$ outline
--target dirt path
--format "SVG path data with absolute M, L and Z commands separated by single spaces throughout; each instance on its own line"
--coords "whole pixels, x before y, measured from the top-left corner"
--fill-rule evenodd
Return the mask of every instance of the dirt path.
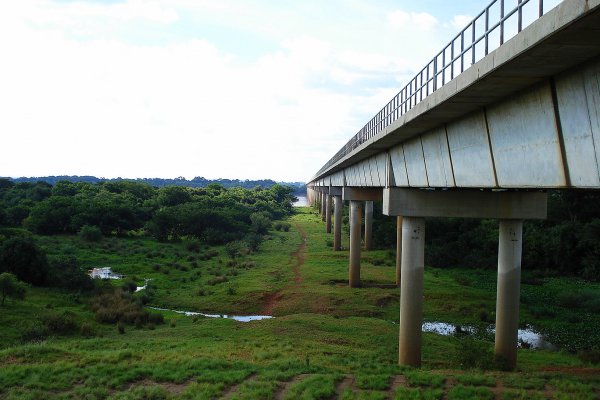
M 310 374 L 301 374 L 296 376 L 291 380 L 282 384 L 279 389 L 274 395 L 274 399 L 277 400 L 283 400 L 290 387 L 296 383 L 297 383 L 310 376 Z
M 244 383 L 252 381 L 256 379 L 256 374 L 252 374 L 247 377 L 247 378 L 240 382 L 228 388 L 224 393 L 221 398 L 225 400 L 230 399 L 238 392 L 240 386 Z
M 301 236 L 301 242 L 297 250 L 290 255 L 295 259 L 293 267 L 294 279 L 294 285 L 299 286 L 303 281 L 300 269 L 304 263 L 306 258 L 307 236 L 305 231 L 298 223 L 294 223 L 295 228 L 297 229 Z M 261 314 L 264 315 L 273 315 L 273 310 L 276 305 L 282 298 L 282 290 L 267 294 L 264 298 L 264 303 Z
M 296 260 L 293 268 L 294 274 L 294 283 L 297 285 L 301 284 L 303 281 L 300 271 L 300 267 L 304 264 L 306 258 L 307 236 L 306 232 L 304 230 L 298 223 L 294 223 L 295 227 L 299 232 L 301 236 L 301 243 L 297 251 L 291 254 Z

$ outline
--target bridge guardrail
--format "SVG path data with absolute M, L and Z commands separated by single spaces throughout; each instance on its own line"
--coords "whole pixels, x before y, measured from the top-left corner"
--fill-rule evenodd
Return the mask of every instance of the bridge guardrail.
M 523 27 L 524 8 L 530 2 L 535 6 L 535 0 L 494 0 L 482 11 L 464 28 L 405 86 L 317 172 L 316 178 L 345 156 L 365 142 L 376 135 L 411 109 L 429 95 L 453 79 L 469 67 L 490 53 L 490 48 L 497 44 L 489 40 L 493 36 L 497 36 L 498 46 L 521 31 L 544 14 L 544 0 L 537 0 L 537 16 Z M 516 18 L 516 30 L 512 32 L 507 31 L 507 25 L 512 18 Z M 505 7 L 507 2 L 516 3 L 515 7 L 507 11 Z M 498 14 L 498 19 L 490 22 L 490 15 Z M 465 69 L 465 60 L 471 63 Z

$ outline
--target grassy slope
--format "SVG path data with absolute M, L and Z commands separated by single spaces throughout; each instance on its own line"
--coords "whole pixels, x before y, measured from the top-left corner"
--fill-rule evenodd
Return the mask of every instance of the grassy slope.
M 129 328 L 120 336 L 114 326 L 96 324 L 98 337 L 85 339 L 80 336 L 55 337 L 39 344 L 15 344 L 24 325 L 36 315 L 45 313 L 48 308 L 74 311 L 80 321 L 93 321 L 93 315 L 70 294 L 31 288 L 25 302 L 11 302 L 0 311 L 0 398 L 217 398 L 224 395 L 230 398 L 385 398 L 389 396 L 400 398 L 492 398 L 496 394 L 502 398 L 596 398 L 600 385 L 600 370 L 588 368 L 573 356 L 562 352 L 520 350 L 517 373 L 461 371 L 455 357 L 459 342 L 456 338 L 424 333 L 422 371 L 397 367 L 397 336 L 398 290 L 390 285 L 394 278 L 393 259 L 387 250 L 363 253 L 362 278 L 366 287 L 352 291 L 343 283 L 347 276 L 347 251 L 333 253 L 327 245 L 327 236 L 318 217 L 305 210 L 292 218 L 292 231 L 273 233 L 273 238 L 263 244 L 260 252 L 240 260 L 237 266 L 229 266 L 223 252 L 209 260 L 200 260 L 197 253 L 188 252 L 183 244 L 160 244 L 142 239 L 106 240 L 99 248 L 69 237 L 43 239 L 49 252 L 73 252 L 87 266 L 109 266 L 139 281 L 149 277 L 155 290 L 154 305 L 171 308 L 233 314 L 253 314 L 271 310 L 276 319 L 243 323 L 220 319 L 196 319 L 166 312 L 167 323 L 153 330 Z M 451 271 L 426 269 L 425 319 L 475 324 L 483 313 L 494 313 L 493 272 Z M 306 236 L 306 259 L 296 252 L 303 241 L 300 229 Z M 524 285 L 524 293 L 539 293 L 542 288 Z M 209 281 L 227 275 L 228 282 L 212 285 Z M 524 307 L 524 322 L 530 321 L 528 307 Z

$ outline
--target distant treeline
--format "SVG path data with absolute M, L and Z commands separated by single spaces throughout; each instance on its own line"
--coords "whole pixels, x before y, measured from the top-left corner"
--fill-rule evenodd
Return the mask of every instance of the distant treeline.
M 104 235 L 125 235 L 131 232 L 141 232 L 161 240 L 176 240 L 183 237 L 192 238 L 212 244 L 222 244 L 254 234 L 264 234 L 272 219 L 279 219 L 292 213 L 292 205 L 295 198 L 292 187 L 274 184 L 267 188 L 256 187 L 249 189 L 240 187 L 226 188 L 222 185 L 213 183 L 201 188 L 174 186 L 154 187 L 146 183 L 125 180 L 95 183 L 60 181 L 53 185 L 40 181 L 33 183 L 0 179 L 0 227 L 25 228 L 35 233 L 44 235 L 61 234 L 88 234 L 95 230 Z
M 93 183 L 129 181 L 143 183 L 156 187 L 175 186 L 198 188 L 203 188 L 215 183 L 220 185 L 225 188 L 239 187 L 249 189 L 257 187 L 262 188 L 269 188 L 277 184 L 284 186 L 289 186 L 293 188 L 296 195 L 304 195 L 306 192 L 306 184 L 303 182 L 276 182 L 270 179 L 256 180 L 222 179 L 211 180 L 203 177 L 196 177 L 190 180 L 180 177 L 171 179 L 167 178 L 138 178 L 134 179 L 120 178 L 100 178 L 93 176 L 64 176 L 27 177 L 13 178 L 5 177 L 0 179 L 8 179 L 17 183 L 24 182 L 35 183 L 39 181 L 54 185 L 61 181 Z

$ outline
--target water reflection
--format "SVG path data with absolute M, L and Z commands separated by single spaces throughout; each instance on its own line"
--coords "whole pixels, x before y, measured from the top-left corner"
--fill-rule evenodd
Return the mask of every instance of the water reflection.
M 196 315 L 211 318 L 223 318 L 232 319 L 236 321 L 243 322 L 248 322 L 258 320 L 269 319 L 274 317 L 270 316 L 262 315 L 238 316 L 222 314 L 210 314 L 198 312 L 188 311 L 175 310 L 157 307 L 147 307 L 154 310 L 163 311 L 167 311 L 185 315 L 188 316 L 192 316 Z
M 541 333 L 537 332 L 531 327 L 527 327 L 526 329 L 518 329 L 518 343 L 519 347 L 551 350 L 558 350 L 557 346 L 547 341 L 545 337 Z M 478 328 L 470 326 L 463 326 L 450 324 L 442 322 L 425 322 L 422 326 L 422 331 L 435 333 L 446 336 L 463 333 L 470 334 L 474 334 L 478 332 Z M 495 328 L 491 324 L 490 326 L 483 328 L 484 332 L 490 335 L 495 334 Z
M 295 202 L 293 204 L 294 207 L 301 207 L 308 206 L 308 200 L 306 196 L 296 196 L 298 200 Z

